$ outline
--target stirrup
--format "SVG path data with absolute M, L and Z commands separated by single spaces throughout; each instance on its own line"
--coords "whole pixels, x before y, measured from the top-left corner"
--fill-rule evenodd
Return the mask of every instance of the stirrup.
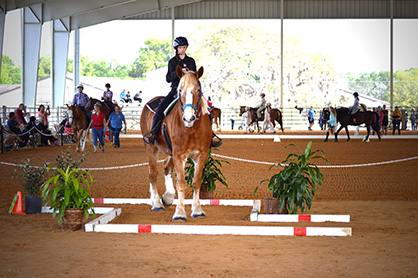
M 222 139 L 218 137 L 214 132 L 211 140 L 211 144 L 210 148 L 216 148 L 220 147 L 223 143 Z M 219 141 L 216 141 L 216 142 L 212 139 L 215 138 L 219 139 Z
M 154 144 L 155 139 L 155 135 L 151 132 L 147 133 L 143 136 L 143 141 L 148 144 Z

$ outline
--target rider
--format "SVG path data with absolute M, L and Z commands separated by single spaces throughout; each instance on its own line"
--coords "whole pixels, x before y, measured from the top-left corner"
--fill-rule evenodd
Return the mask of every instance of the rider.
M 103 98 L 103 100 L 109 108 L 110 110 L 109 116 L 113 111 L 114 113 L 114 106 L 112 102 L 113 94 L 113 93 L 114 92 L 110 91 L 111 85 L 108 83 L 105 84 L 106 89 L 107 90 L 103 92 L 102 100 Z
M 90 105 L 90 98 L 83 92 L 84 86 L 81 84 L 80 83 L 77 87 L 78 91 L 74 96 L 72 103 L 73 105 L 78 106 L 85 112 L 86 118 L 86 122 L 89 123 L 90 123 L 91 119 L 91 112 L 88 108 Z
M 349 109 L 350 119 L 354 119 L 356 114 L 360 111 L 359 102 L 359 96 L 357 92 L 354 92 L 353 94 L 354 98 L 354 102 L 352 106 L 349 107 Z
M 266 105 L 265 94 L 263 93 L 260 94 L 261 100 L 257 110 L 257 118 L 260 119 L 261 119 L 261 113 L 266 107 Z
M 188 47 L 188 40 L 184 37 L 177 37 L 174 41 L 173 46 L 176 52 L 175 57 L 171 58 L 168 64 L 168 71 L 166 77 L 166 81 L 171 83 L 171 90 L 167 96 L 163 99 L 158 108 L 154 116 L 151 131 L 143 136 L 143 140 L 148 144 L 153 144 L 157 134 L 160 128 L 164 115 L 163 113 L 170 103 L 176 98 L 177 94 L 177 90 L 180 80 L 176 72 L 176 67 L 180 66 L 185 74 L 189 71 L 193 71 L 196 72 L 196 63 L 194 59 L 186 55 L 186 51 Z M 222 143 L 222 141 L 216 142 L 212 140 L 211 145 L 213 147 L 219 147 Z

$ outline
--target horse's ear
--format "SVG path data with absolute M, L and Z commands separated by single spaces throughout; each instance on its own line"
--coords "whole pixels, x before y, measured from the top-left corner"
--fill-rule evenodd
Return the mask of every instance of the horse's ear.
M 70 108 L 68 104 L 67 103 L 66 105 L 69 110 Z
M 184 73 L 181 67 L 178 65 L 176 68 L 176 72 L 178 77 L 181 79 L 184 75 Z
M 198 71 L 197 70 L 196 76 L 198 79 L 202 76 L 204 72 L 204 68 L 201 66 Z

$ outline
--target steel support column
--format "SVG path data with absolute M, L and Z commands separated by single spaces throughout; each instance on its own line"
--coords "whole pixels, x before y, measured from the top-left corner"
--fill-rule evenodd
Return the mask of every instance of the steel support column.
M 80 33 L 79 29 L 76 29 L 74 33 L 74 59 L 73 63 L 74 81 L 74 93 L 76 90 L 76 88 L 80 82 Z
M 390 0 L 390 111 L 392 111 L 394 106 L 393 103 L 393 27 L 394 5 L 393 1 L 395 0 Z
M 56 107 L 64 105 L 65 86 L 66 80 L 67 64 L 69 43 L 70 27 L 70 21 L 68 17 L 63 19 L 57 19 L 52 22 L 52 58 L 51 63 L 52 71 L 52 106 Z
M 284 33 L 283 35 L 284 29 L 284 0 L 281 0 L 281 7 L 280 5 L 281 12 L 280 10 L 281 18 L 281 53 L 280 58 L 281 62 L 280 87 L 280 108 L 283 112 L 284 105 L 283 101 L 284 97 L 283 87 L 284 79 L 283 75 L 284 73 Z
M 36 98 L 37 84 L 41 37 L 42 25 L 42 4 L 32 5 L 21 9 L 22 29 L 22 71 L 21 75 L 22 93 L 22 100 L 24 104 L 30 107 L 35 107 L 36 103 Z
M 172 46 L 175 38 L 175 9 L 174 5 L 171 9 L 171 13 L 172 29 L 172 41 L 171 39 Z M 175 54 L 175 51 L 173 47 L 172 49 L 172 56 L 176 55 Z
M 1 75 L 2 56 L 3 46 L 4 33 L 5 17 L 6 13 L 5 0 L 0 0 L 0 77 Z M 1 77 L 0 80 L 1 82 Z

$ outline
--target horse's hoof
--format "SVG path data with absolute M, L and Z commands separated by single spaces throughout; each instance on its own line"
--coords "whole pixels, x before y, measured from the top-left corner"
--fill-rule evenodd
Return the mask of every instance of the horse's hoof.
M 326 140 L 323 140 L 323 142 L 328 142 L 328 139 L 324 139 Z
M 165 202 L 163 198 L 161 200 L 162 204 L 166 207 L 168 207 L 172 205 L 172 203 L 169 204 Z
M 153 212 L 158 211 L 164 211 L 164 208 L 162 207 L 152 207 L 152 210 Z
M 199 218 L 206 218 L 206 217 L 205 213 L 200 213 L 202 214 L 193 214 L 190 216 L 194 219 Z
M 338 142 L 338 140 L 334 140 L 334 142 Z
M 182 217 L 178 216 L 180 217 L 173 217 L 172 222 L 180 221 L 184 222 L 187 222 L 187 217 Z

